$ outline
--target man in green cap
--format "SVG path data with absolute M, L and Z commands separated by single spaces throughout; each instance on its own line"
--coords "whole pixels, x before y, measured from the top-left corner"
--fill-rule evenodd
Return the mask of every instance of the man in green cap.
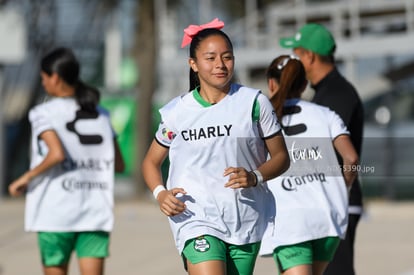
M 355 88 L 340 74 L 335 65 L 334 55 L 336 48 L 335 40 L 329 30 L 320 24 L 310 23 L 303 26 L 293 37 L 283 38 L 280 39 L 280 45 L 285 48 L 291 48 L 295 54 L 299 57 L 305 67 L 307 78 L 315 92 L 312 102 L 328 107 L 336 112 L 342 119 L 350 132 L 352 142 L 360 157 L 363 131 L 363 106 L 360 98 Z M 355 274 L 354 267 L 354 245 L 356 228 L 363 210 L 363 205 L 361 187 L 357 178 L 352 186 L 349 201 L 349 218 L 346 239 L 341 241 L 333 260 L 328 266 L 324 274 L 327 275 L 351 275 Z M 343 160 L 337 155 L 341 164 Z

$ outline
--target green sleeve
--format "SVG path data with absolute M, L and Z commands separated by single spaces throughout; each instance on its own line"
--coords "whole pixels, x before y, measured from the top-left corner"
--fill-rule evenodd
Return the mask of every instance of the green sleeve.
M 258 98 L 256 98 L 253 105 L 252 116 L 252 120 L 255 122 L 259 121 L 260 117 L 260 105 L 257 99 Z

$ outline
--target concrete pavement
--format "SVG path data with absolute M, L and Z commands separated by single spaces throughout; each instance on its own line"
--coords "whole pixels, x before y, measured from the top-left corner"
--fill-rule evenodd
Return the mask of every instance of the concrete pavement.
M 186 274 L 183 269 L 180 258 L 174 246 L 171 233 L 165 216 L 159 210 L 152 198 L 139 200 L 122 198 L 116 200 L 116 224 L 112 235 L 111 256 L 107 259 L 106 274 L 113 275 L 132 275 L 143 274 L 147 275 Z M 414 275 L 414 202 L 405 202 L 395 203 L 383 201 L 366 201 L 366 214 L 361 221 L 358 229 L 356 245 L 356 266 L 358 275 Z M 1 199 L 0 204 L 0 275 L 42 275 L 40 266 L 35 234 L 23 232 L 24 199 Z M 271 258 L 259 258 L 256 266 L 255 275 L 276 274 L 275 266 Z M 72 257 L 70 275 L 78 275 L 76 258 Z

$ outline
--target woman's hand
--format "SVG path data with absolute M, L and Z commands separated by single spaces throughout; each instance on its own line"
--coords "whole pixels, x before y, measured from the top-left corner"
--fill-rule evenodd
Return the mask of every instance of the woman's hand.
M 229 180 L 225 185 L 225 187 L 228 187 L 233 189 L 244 188 L 253 187 L 257 185 L 256 179 L 254 174 L 252 172 L 248 172 L 245 168 L 241 167 L 227 167 L 224 172 L 224 176 L 226 176 L 230 175 Z
M 174 188 L 170 190 L 164 190 L 159 193 L 157 197 L 157 200 L 159 204 L 161 210 L 165 215 L 169 216 L 173 216 L 182 213 L 186 208 L 186 207 L 185 203 L 180 200 L 176 197 L 179 193 L 185 195 L 186 193 L 184 189 L 182 188 Z
M 14 197 L 20 196 L 20 195 L 24 194 L 31 179 L 31 178 L 27 172 L 20 177 L 11 183 L 8 188 L 10 195 Z

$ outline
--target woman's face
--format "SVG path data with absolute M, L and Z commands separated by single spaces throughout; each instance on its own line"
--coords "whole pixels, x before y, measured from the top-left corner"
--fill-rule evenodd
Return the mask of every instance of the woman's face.
M 52 96 L 56 96 L 56 91 L 55 93 L 56 87 L 56 74 L 49 75 L 41 71 L 42 85 L 47 93 Z
M 201 87 L 209 86 L 209 87 L 222 90 L 227 89 L 233 76 L 234 68 L 234 59 L 233 52 L 225 38 L 219 35 L 212 35 L 201 41 L 197 50 L 196 51 L 196 58 L 190 58 L 189 63 L 192 68 L 198 75 Z

